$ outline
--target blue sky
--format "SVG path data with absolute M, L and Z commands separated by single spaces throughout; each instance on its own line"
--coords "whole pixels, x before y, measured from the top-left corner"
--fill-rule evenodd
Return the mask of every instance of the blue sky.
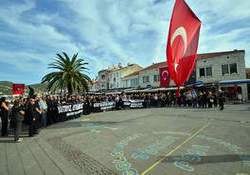
M 94 79 L 98 70 L 108 67 L 109 65 L 121 63 L 125 65 L 128 63 L 136 63 L 142 66 L 146 66 L 153 63 L 165 60 L 165 51 L 166 39 L 168 32 L 169 19 L 173 8 L 174 0 L 61 0 L 5 0 L 0 3 L 0 80 L 7 80 L 20 83 L 39 83 L 43 75 L 48 72 L 47 65 L 50 63 L 57 53 L 64 51 L 71 55 L 78 52 L 80 57 L 85 58 L 88 63 L 89 61 L 90 75 Z M 199 46 L 199 53 L 221 51 L 226 51 L 236 49 L 246 49 L 246 65 L 250 68 L 250 2 L 247 0 L 228 1 L 230 0 L 185 0 L 201 20 L 202 24 Z

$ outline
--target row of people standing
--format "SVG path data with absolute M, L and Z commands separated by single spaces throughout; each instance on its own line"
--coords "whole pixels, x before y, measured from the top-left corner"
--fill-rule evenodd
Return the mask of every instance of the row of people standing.
M 12 105 L 7 101 L 5 97 L 2 97 L 0 101 L 0 108 L 1 110 L 0 114 L 2 123 L 1 136 L 6 137 L 9 135 L 9 129 L 13 129 L 14 136 L 14 140 L 18 142 L 22 140 L 20 137 L 21 130 L 23 121 L 28 125 L 29 135 L 31 137 L 39 133 L 39 128 L 45 125 L 46 125 L 43 119 L 44 115 L 45 113 L 46 115 L 46 103 L 42 103 L 42 100 L 33 98 L 25 99 L 27 98 L 19 99 L 15 99 Z
M 11 106 L 4 97 L 0 101 L 0 114 L 2 123 L 1 136 L 8 136 L 8 127 L 9 117 L 11 120 L 12 126 L 15 132 L 15 140 L 18 141 L 19 139 L 21 124 L 23 120 L 29 127 L 29 136 L 33 136 L 39 132 L 39 128 L 47 126 L 57 122 L 63 121 L 58 112 L 58 105 L 79 103 L 83 103 L 83 114 L 88 114 L 95 111 L 94 106 L 95 103 L 106 101 L 112 101 L 116 102 L 116 109 L 123 109 L 123 102 L 129 100 L 144 100 L 143 106 L 146 108 L 153 107 L 169 107 L 173 106 L 201 108 L 208 108 L 217 107 L 218 103 L 222 111 L 224 107 L 224 95 L 222 91 L 215 93 L 205 91 L 196 93 L 197 92 L 193 90 L 182 93 L 180 97 L 178 98 L 175 97 L 175 93 L 167 92 L 169 93 L 141 93 L 128 95 L 126 94 L 102 96 L 89 96 L 91 95 L 81 96 L 57 97 L 53 96 L 40 97 L 26 98 L 16 99 L 13 104 L 12 111 Z

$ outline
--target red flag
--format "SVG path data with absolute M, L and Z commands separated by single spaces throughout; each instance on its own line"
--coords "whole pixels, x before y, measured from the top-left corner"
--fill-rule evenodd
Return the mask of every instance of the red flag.
M 160 87 L 168 87 L 170 82 L 170 78 L 168 70 L 168 67 L 161 67 L 163 68 L 159 68 L 160 80 Z
M 13 84 L 12 87 L 12 94 L 15 95 L 20 95 L 24 94 L 25 86 L 24 84 Z
M 201 21 L 196 16 L 185 2 L 184 0 L 176 0 L 173 12 L 170 23 L 168 39 L 166 51 L 168 67 L 171 79 L 173 79 L 178 87 L 182 85 L 187 81 L 193 70 L 195 62 L 197 56 L 197 52 L 199 36 Z

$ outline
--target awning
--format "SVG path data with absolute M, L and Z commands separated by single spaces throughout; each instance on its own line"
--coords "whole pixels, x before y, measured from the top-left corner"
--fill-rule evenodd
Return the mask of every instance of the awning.
M 166 91 L 175 90 L 178 88 L 176 87 L 170 87 L 166 88 L 159 88 L 151 89 L 153 88 L 148 89 L 138 90 L 132 91 L 128 91 L 128 93 L 139 92 L 152 93 L 162 91 Z M 180 89 L 183 89 L 185 87 L 181 86 Z
M 241 79 L 239 80 L 225 80 L 219 81 L 219 84 L 225 85 L 226 84 L 235 84 L 233 85 L 238 84 L 250 84 L 250 79 Z
M 200 87 L 204 86 L 204 85 L 203 81 L 199 80 L 195 82 L 194 83 L 185 85 L 185 87 L 191 87 L 195 86 L 196 87 Z
M 107 95 L 118 95 L 122 93 L 121 91 L 113 91 L 115 92 L 110 92 L 104 93 Z

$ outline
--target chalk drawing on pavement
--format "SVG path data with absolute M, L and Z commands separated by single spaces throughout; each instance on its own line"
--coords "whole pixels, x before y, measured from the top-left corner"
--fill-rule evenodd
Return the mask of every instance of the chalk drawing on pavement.
M 178 138 L 179 137 L 167 136 L 160 140 L 157 140 L 155 143 L 151 143 L 151 144 L 143 148 L 139 148 L 133 151 L 131 155 L 131 156 L 133 159 L 146 160 L 150 158 L 150 156 L 156 155 L 160 153 L 160 151 L 161 151 L 174 143 L 175 143 Z
M 118 130 L 120 128 L 109 127 L 103 124 L 89 123 L 83 123 L 82 126 L 90 130 L 90 132 L 95 133 L 100 133 L 102 129 L 108 129 L 114 131 L 114 130 Z
M 122 173 L 122 175 L 138 175 L 138 171 L 132 167 L 131 163 L 129 162 L 124 154 L 124 149 L 129 143 L 130 142 L 135 140 L 141 137 L 146 136 L 145 134 L 140 134 L 140 133 L 132 136 L 128 136 L 128 137 L 122 140 L 118 143 L 115 146 L 111 153 L 111 156 L 115 158 L 114 159 L 113 164 L 115 164 L 116 169 Z
M 191 135 L 183 132 L 154 131 L 149 134 L 141 134 L 141 133 L 126 137 L 126 138 L 115 144 L 115 146 L 112 151 L 111 154 L 115 168 L 118 171 L 123 175 L 139 175 L 138 171 L 132 164 L 129 159 L 125 154 L 125 149 L 127 145 L 131 142 L 146 136 L 151 135 L 149 136 L 155 135 L 160 140 L 156 140 L 140 148 L 135 148 L 130 154 L 130 158 L 136 160 L 140 161 L 144 161 L 149 159 L 153 156 L 157 156 L 164 150 L 168 147 L 172 145 L 182 136 L 189 136 Z M 193 163 L 197 163 L 201 162 L 203 157 L 208 155 L 209 149 L 210 151 L 210 146 L 204 145 L 193 144 L 183 153 L 179 157 L 175 157 L 173 165 L 177 168 L 188 172 L 192 172 L 196 170 L 192 165 Z M 196 138 L 200 139 L 205 140 L 209 143 L 213 143 L 218 144 L 227 148 L 231 152 L 237 153 L 244 165 L 250 166 L 250 157 L 245 155 L 241 147 L 238 146 L 220 139 L 204 136 L 206 135 L 197 135 Z
M 211 142 L 218 144 L 225 147 L 231 151 L 232 152 L 236 153 L 240 158 L 242 162 L 245 166 L 249 166 L 250 168 L 250 156 L 246 156 L 242 148 L 234 144 L 224 141 L 220 139 L 210 137 L 203 135 L 198 135 L 197 138 L 204 139 Z
M 193 145 L 185 152 L 187 153 L 181 154 L 183 155 L 179 158 L 176 158 L 180 160 L 176 160 L 174 163 L 174 164 L 176 167 L 186 171 L 190 172 L 194 171 L 194 169 L 190 164 L 190 163 L 195 162 L 200 162 L 202 160 L 201 156 L 206 156 L 209 148 L 210 148 L 209 146 L 199 145 Z

